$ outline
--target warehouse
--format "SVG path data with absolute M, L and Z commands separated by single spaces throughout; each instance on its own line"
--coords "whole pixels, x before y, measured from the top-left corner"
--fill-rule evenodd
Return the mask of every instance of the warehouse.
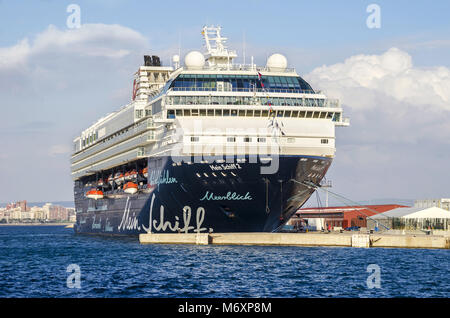
M 391 229 L 408 230 L 450 230 L 450 212 L 446 210 L 437 207 L 421 208 L 414 207 L 416 208 L 399 208 L 375 215 L 366 221 L 369 229 L 373 229 L 377 226 L 384 225 Z
M 380 213 L 405 206 L 394 204 L 385 204 L 383 205 L 351 206 L 326 207 L 316 208 L 307 208 L 299 209 L 287 224 L 297 228 L 306 226 L 310 230 L 323 230 L 330 229 L 335 230 L 344 229 L 350 227 L 367 227 L 366 221 L 367 217 Z

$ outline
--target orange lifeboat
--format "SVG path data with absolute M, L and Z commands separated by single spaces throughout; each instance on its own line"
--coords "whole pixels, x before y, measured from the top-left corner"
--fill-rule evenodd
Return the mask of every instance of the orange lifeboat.
M 86 197 L 92 199 L 96 200 L 99 199 L 103 199 L 103 192 L 99 190 L 93 189 L 86 193 Z
M 123 188 L 124 192 L 130 194 L 135 194 L 138 190 L 138 185 L 132 182 L 127 182 L 124 186 Z
M 104 184 L 103 179 L 100 179 L 97 184 L 99 185 L 97 186 L 103 186 Z
M 131 180 L 130 179 L 130 172 L 127 171 L 124 176 L 124 180 L 127 181 Z

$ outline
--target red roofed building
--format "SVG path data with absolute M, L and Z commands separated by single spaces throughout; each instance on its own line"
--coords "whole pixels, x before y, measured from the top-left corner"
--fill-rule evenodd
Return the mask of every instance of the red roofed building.
M 384 205 L 349 206 L 347 206 L 316 208 L 307 208 L 299 209 L 289 221 L 289 225 L 299 226 L 306 223 L 310 226 L 313 222 L 318 230 L 338 227 L 346 229 L 345 228 L 354 226 L 363 227 L 367 227 L 367 223 L 366 218 L 376 214 L 381 213 L 398 208 L 406 207 L 408 206 L 393 204 L 388 204 Z

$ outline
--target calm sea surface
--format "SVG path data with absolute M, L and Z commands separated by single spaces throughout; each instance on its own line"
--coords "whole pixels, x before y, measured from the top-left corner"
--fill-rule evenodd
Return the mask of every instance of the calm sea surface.
M 136 238 L 111 238 L 73 235 L 73 230 L 57 226 L 0 227 L 0 297 L 450 297 L 450 250 L 328 248 L 322 247 L 279 247 L 152 245 L 140 245 Z M 81 288 L 67 288 L 67 279 L 71 273 L 66 272 L 69 264 L 77 264 L 81 272 Z M 368 289 L 367 279 L 373 272 L 366 272 L 369 264 L 377 264 L 380 269 L 380 288 Z

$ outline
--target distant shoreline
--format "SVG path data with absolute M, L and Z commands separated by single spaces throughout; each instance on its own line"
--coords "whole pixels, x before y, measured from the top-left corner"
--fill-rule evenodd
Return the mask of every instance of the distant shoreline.
M 63 223 L 0 223 L 0 226 L 71 226 L 75 223 L 71 222 L 67 222 Z

